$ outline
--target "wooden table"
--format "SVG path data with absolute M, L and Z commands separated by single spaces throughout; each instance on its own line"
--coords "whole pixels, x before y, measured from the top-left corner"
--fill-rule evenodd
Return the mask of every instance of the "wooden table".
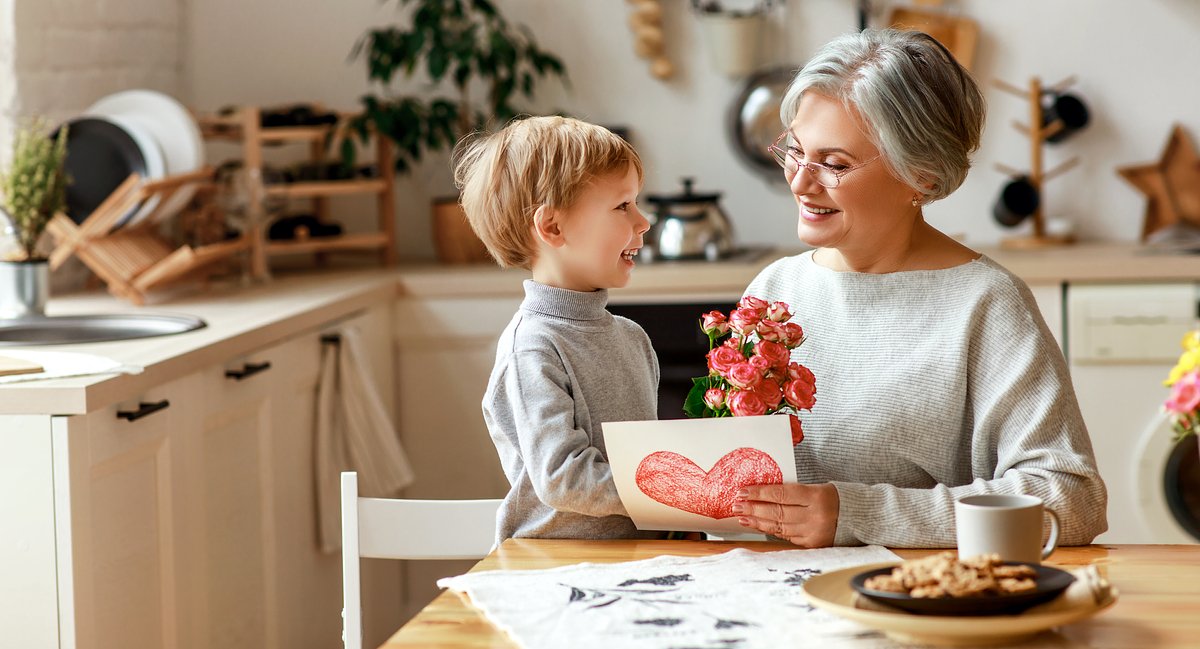
M 1200 648 L 1200 545 L 1095 545 L 1058 549 L 1046 563 L 1060 567 L 1076 567 L 1095 563 L 1119 591 L 1119 601 L 1111 608 L 1083 622 L 1061 628 L 1058 633 L 1081 646 L 1099 649 Z M 652 558 L 660 555 L 703 556 L 724 552 L 737 546 L 759 551 L 796 549 L 788 544 L 757 542 L 634 541 L 594 541 L 509 539 L 471 570 L 476 571 L 503 569 L 515 570 L 548 568 L 583 562 L 611 563 Z M 517 647 L 506 635 L 497 629 L 456 593 L 443 592 L 388 640 L 380 649 L 398 649 L 402 647 Z M 909 558 L 930 554 L 930 550 L 895 550 L 900 557 Z

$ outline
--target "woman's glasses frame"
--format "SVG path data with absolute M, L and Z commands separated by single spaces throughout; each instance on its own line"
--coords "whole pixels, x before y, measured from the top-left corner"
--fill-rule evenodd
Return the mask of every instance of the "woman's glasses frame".
M 792 151 L 780 145 L 790 135 L 790 131 L 785 129 L 767 149 L 783 169 L 788 180 L 791 181 L 800 168 L 804 168 L 813 176 L 817 183 L 829 189 L 837 188 L 840 184 L 842 177 L 878 159 L 879 155 L 868 160 L 841 170 L 836 170 L 830 166 L 822 163 L 803 161 Z M 789 161 L 795 164 L 795 169 L 790 168 Z

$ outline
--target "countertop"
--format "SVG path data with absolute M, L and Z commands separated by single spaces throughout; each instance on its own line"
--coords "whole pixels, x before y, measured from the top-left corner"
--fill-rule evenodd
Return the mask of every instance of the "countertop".
M 140 308 L 146 313 L 180 313 L 200 317 L 209 324 L 205 329 L 178 335 L 116 342 L 37 348 L 87 352 L 146 367 L 142 374 L 88 377 L 10 384 L 0 387 L 0 414 L 82 414 L 136 395 L 143 390 L 210 364 L 223 362 L 314 327 L 346 317 L 368 306 L 396 299 L 519 297 L 526 270 L 503 270 L 489 264 L 462 266 L 412 264 L 386 269 L 376 267 L 281 274 L 270 283 L 246 286 L 233 281 L 213 284 L 210 289 Z M 1088 244 L 1038 251 L 980 250 L 1031 284 L 1200 281 L 1200 255 L 1145 254 L 1145 248 L 1132 244 Z M 628 287 L 612 291 L 612 302 L 634 302 L 727 299 L 738 296 L 753 277 L 772 260 L 800 251 L 767 251 L 756 259 L 731 262 L 662 262 L 638 266 Z M 140 310 L 103 292 L 51 298 L 48 315 L 131 312 Z
M 981 252 L 1001 264 L 1030 284 L 1167 282 L 1200 280 L 1200 254 L 1159 254 L 1141 245 L 1129 243 L 1089 243 L 1042 250 L 1012 250 L 997 248 L 979 248 Z M 612 292 L 613 300 L 635 301 L 684 292 L 715 295 L 740 294 L 753 277 L 765 266 L 781 257 L 801 253 L 800 249 L 785 249 L 766 252 L 752 261 L 722 262 L 660 262 L 638 265 L 628 287 Z M 500 269 L 490 265 L 458 266 L 418 265 L 400 269 L 402 293 L 419 296 L 520 294 L 520 282 L 526 275 L 525 271 Z
M 293 335 L 348 316 L 371 305 L 393 300 L 397 290 L 396 271 L 375 269 L 367 271 L 308 273 L 278 279 L 269 283 L 246 287 L 235 282 L 213 285 L 209 291 L 172 299 L 169 303 L 138 308 L 101 292 L 50 299 L 46 315 L 125 313 L 135 312 L 190 315 L 202 318 L 208 326 L 191 332 L 167 336 L 98 343 L 28 347 L 22 349 L 81 352 L 99 355 L 146 368 L 141 374 L 120 374 L 13 383 L 0 386 L 0 414 L 82 414 L 133 397 L 147 389 L 212 364 L 224 362 Z

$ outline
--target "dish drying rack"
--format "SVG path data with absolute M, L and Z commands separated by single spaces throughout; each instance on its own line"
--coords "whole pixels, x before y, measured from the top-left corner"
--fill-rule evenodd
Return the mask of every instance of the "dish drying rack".
M 395 265 L 395 172 L 392 163 L 392 145 L 388 137 L 374 137 L 377 177 L 263 184 L 263 145 L 308 142 L 311 162 L 326 161 L 328 145 L 351 114 L 341 115 L 338 124 L 308 126 L 262 127 L 260 107 L 247 106 L 226 115 L 197 117 L 204 138 L 241 142 L 243 167 L 249 178 L 246 228 L 237 239 L 196 246 L 174 246 L 161 235 L 159 227 L 168 214 L 177 212 L 178 192 L 193 184 L 197 195 L 220 192 L 213 167 L 148 181 L 133 173 L 80 224 L 63 214 L 57 214 L 46 227 L 57 244 L 50 257 L 50 269 L 58 269 L 70 256 L 76 256 L 108 287 L 109 293 L 138 305 L 145 304 L 149 291 L 188 279 L 205 281 L 223 266 L 219 263 L 241 253 L 248 257 L 250 275 L 256 279 L 268 278 L 270 256 L 314 253 L 319 264 L 324 262 L 328 253 L 347 251 L 374 251 L 384 265 Z M 311 236 L 307 228 L 297 227 L 294 239 L 279 241 L 266 237 L 271 220 L 264 205 L 269 196 L 311 199 L 314 214 L 320 222 L 329 222 L 329 197 L 333 195 L 375 194 L 379 227 L 375 231 L 322 237 Z M 128 213 L 157 198 L 156 207 L 146 217 L 114 230 Z M 211 198 L 188 206 L 193 212 L 220 209 Z
M 158 227 L 169 212 L 176 194 L 187 186 L 194 185 L 197 192 L 213 190 L 213 168 L 206 167 L 196 171 L 148 181 L 133 173 L 115 190 L 81 223 L 76 223 L 63 213 L 56 214 L 46 228 L 57 243 L 49 258 L 51 270 L 57 269 L 72 255 L 77 257 L 107 285 L 109 292 L 136 305 L 144 304 L 149 291 L 187 279 L 206 279 L 219 268 L 217 263 L 253 247 L 253 239 L 244 235 L 236 239 L 198 246 L 174 246 L 161 235 Z M 114 231 L 113 227 L 129 212 L 155 198 L 159 200 L 154 210 L 143 219 Z M 209 204 L 198 209 L 213 209 Z

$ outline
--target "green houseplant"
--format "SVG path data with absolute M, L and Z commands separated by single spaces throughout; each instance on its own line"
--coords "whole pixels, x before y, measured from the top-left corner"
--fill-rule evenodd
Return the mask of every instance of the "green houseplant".
M 18 248 L 0 260 L 0 317 L 20 317 L 41 315 L 48 293 L 49 273 L 47 260 L 37 249 L 50 219 L 63 208 L 68 180 L 64 167 L 66 153 L 67 127 L 60 128 L 56 138 L 48 138 L 46 121 L 35 118 L 16 130 L 11 160 L 8 167 L 0 173 L 0 206 L 12 229 Z
M 394 25 L 368 30 L 355 46 L 352 57 L 365 60 L 373 92 L 361 97 L 362 113 L 352 124 L 363 142 L 372 130 L 393 140 L 397 146 L 396 169 L 408 170 L 426 152 L 452 148 L 459 139 L 477 129 L 501 124 L 520 112 L 514 102 L 522 97 L 532 99 L 537 81 L 551 75 L 567 81 L 562 60 L 538 47 L 529 28 L 509 23 L 490 0 L 395 0 L 399 8 L 409 9 L 407 25 Z M 446 200 L 434 209 L 434 235 L 440 257 L 447 261 L 480 261 L 487 258 L 455 204 L 457 200 Z M 419 95 L 394 93 L 392 87 L 398 76 L 409 79 L 420 72 L 428 77 L 430 90 Z M 343 159 L 352 163 L 356 145 L 349 139 L 343 141 Z

